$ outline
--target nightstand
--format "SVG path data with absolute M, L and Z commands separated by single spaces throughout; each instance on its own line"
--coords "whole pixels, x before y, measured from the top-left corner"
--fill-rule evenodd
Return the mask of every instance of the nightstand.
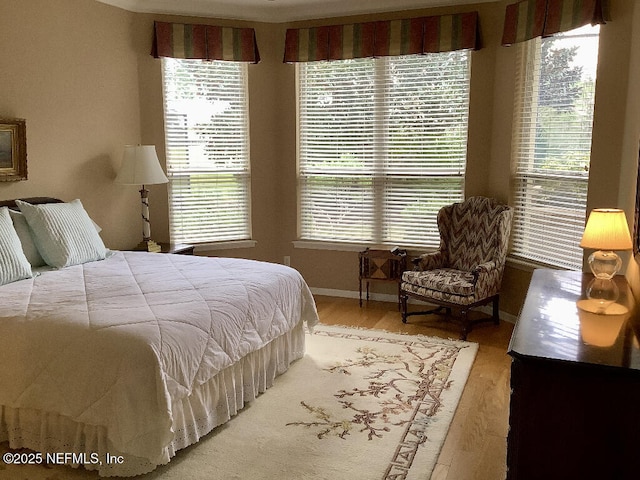
M 193 245 L 179 243 L 175 244 L 171 243 L 158 243 L 161 247 L 161 253 L 166 253 L 188 255 L 194 255 L 195 246 Z

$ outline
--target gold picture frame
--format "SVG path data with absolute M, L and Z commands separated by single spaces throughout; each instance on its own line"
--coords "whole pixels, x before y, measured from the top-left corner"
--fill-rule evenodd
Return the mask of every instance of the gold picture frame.
M 18 181 L 27 179 L 27 163 L 26 140 L 26 121 L 23 119 L 0 119 L 0 181 Z

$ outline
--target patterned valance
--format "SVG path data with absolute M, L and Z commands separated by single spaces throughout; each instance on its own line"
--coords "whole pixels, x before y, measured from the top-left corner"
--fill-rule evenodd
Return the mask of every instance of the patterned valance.
M 315 28 L 297 29 L 288 29 L 286 33 L 285 48 L 285 62 L 296 61 L 304 62 L 308 61 L 325 60 L 329 59 L 329 27 L 313 27 Z M 352 48 L 361 48 L 359 39 L 356 39 L 357 46 Z M 336 37 L 333 43 L 339 43 Z
M 593 25 L 602 24 L 609 20 L 607 0 L 522 0 L 506 7 L 502 44 L 507 45 L 524 41 L 537 37 L 547 36 L 581 27 L 589 23 Z
M 254 28 L 240 28 L 159 22 L 155 22 L 152 54 L 155 58 L 164 57 L 191 59 L 218 60 L 258 63 L 260 60 Z
M 288 29 L 286 34 L 284 62 L 301 62 L 401 55 L 441 52 L 464 49 L 479 49 L 478 12 L 470 12 L 461 14 L 435 16 L 407 19 L 294 29 Z
M 480 48 L 480 40 L 478 24 L 479 22 L 478 12 L 470 12 L 460 14 L 452 15 L 430 16 L 425 18 L 423 38 L 423 53 L 433 53 L 469 49 L 476 50 Z
M 387 21 L 380 21 L 375 23 L 374 53 L 374 57 L 401 55 L 418 54 L 423 53 L 423 44 L 424 22 L 423 18 L 410 19 Z

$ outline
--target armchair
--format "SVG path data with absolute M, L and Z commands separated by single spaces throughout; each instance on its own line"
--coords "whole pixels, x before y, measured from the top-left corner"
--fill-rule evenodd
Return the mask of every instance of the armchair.
M 453 308 L 460 309 L 459 321 L 462 325 L 461 339 L 465 340 L 474 323 L 491 319 L 499 325 L 499 294 L 507 253 L 513 213 L 512 208 L 485 197 L 471 197 L 463 202 L 443 207 L 438 214 L 437 221 L 440 234 L 440 247 L 436 252 L 424 254 L 413 260 L 415 270 L 403 272 L 400 290 L 402 321 L 406 324 L 408 316 L 435 313 L 445 310 L 448 315 Z M 493 317 L 469 322 L 468 309 L 493 302 Z M 408 297 L 416 298 L 438 307 L 427 311 L 408 312 Z

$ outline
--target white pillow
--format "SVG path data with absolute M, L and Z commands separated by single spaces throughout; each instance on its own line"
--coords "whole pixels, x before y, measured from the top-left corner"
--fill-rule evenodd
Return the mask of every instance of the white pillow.
M 54 267 L 59 268 L 104 259 L 107 251 L 92 221 L 84 209 L 80 200 L 75 200 L 68 203 L 54 203 L 38 205 L 33 205 L 16 199 L 16 203 L 25 217 L 33 234 L 33 238 L 39 252 L 46 263 Z
M 22 250 L 20 240 L 15 230 L 7 207 L 2 207 L 0 210 L 0 285 L 27 278 L 33 277 L 31 267 Z
M 13 225 L 20 240 L 24 254 L 32 267 L 40 267 L 45 265 L 46 263 L 40 254 L 34 242 L 31 230 L 24 215 L 20 212 L 9 209 L 9 214 L 13 222 Z

